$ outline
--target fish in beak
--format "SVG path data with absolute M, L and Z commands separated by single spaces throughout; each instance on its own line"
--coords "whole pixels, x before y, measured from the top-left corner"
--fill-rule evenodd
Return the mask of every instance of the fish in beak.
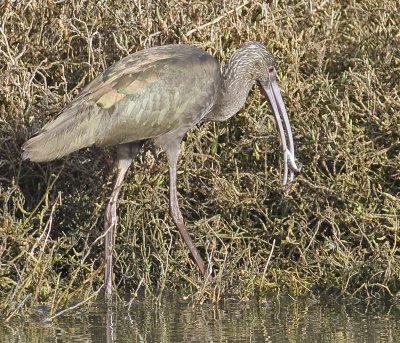
M 300 172 L 301 166 L 297 166 L 295 160 L 294 145 L 291 127 L 289 120 L 281 94 L 274 76 L 266 87 L 260 83 L 260 88 L 261 92 L 267 99 L 274 114 L 275 119 L 279 134 L 281 139 L 282 149 L 284 160 L 284 168 L 282 184 L 285 185 L 289 182 L 293 181 L 294 177 L 294 173 Z

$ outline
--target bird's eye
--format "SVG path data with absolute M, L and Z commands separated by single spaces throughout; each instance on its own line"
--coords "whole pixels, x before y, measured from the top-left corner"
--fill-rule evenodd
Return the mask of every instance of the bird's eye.
M 274 66 L 270 66 L 268 70 L 270 72 L 268 73 L 273 73 L 275 70 Z

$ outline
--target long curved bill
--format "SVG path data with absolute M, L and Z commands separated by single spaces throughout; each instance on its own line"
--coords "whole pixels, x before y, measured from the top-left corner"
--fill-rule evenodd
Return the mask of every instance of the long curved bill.
M 282 184 L 285 185 L 288 183 L 288 175 L 290 182 L 294 180 L 294 173 L 300 172 L 301 166 L 297 167 L 295 160 L 294 145 L 291 127 L 282 97 L 278 86 L 275 80 L 273 80 L 268 88 L 260 85 L 262 92 L 267 98 L 274 114 L 278 130 L 281 140 L 284 162 L 284 168 Z

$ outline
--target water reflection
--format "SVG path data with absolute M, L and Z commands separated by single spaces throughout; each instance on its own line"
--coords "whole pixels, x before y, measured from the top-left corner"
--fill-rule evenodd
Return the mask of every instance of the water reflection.
M 49 323 L 44 322 L 46 315 L 42 309 L 38 309 L 36 314 L 28 320 L 15 319 L 8 323 L 0 323 L 0 342 L 62 342 L 67 341 L 82 342 L 264 342 L 396 342 L 400 334 L 400 308 L 386 303 L 342 305 L 336 303 L 304 301 L 295 301 L 289 298 L 246 302 L 226 301 L 217 305 L 213 304 L 193 305 L 176 295 L 164 298 L 160 304 L 150 298 L 134 301 L 130 309 L 120 303 L 107 307 L 103 302 L 99 302 L 87 309 L 79 309 L 71 313 L 66 313 Z

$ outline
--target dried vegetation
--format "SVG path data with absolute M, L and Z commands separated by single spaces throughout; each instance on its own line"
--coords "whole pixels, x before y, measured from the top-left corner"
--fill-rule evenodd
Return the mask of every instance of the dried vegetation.
M 283 191 L 280 185 L 281 159 L 273 121 L 263 119 L 268 109 L 257 91 L 253 93 L 242 112 L 225 123 L 206 123 L 190 132 L 183 143 L 178 178 L 181 206 L 190 231 L 202 253 L 217 269 L 216 285 L 206 287 L 168 215 L 168 176 L 164 155 L 142 154 L 129 173 L 119 207 L 120 218 L 116 248 L 115 287 L 134 291 L 139 286 L 149 292 L 160 292 L 164 287 L 178 289 L 199 299 L 216 299 L 228 295 L 243 298 L 270 292 L 288 292 L 293 295 L 329 294 L 358 297 L 394 295 L 399 291 L 400 263 L 399 229 L 400 213 L 400 65 L 400 2 L 392 0 L 355 2 L 301 1 L 276 2 L 250 1 L 246 3 L 231 1 L 82 1 L 29 0 L 0 2 L 0 207 L 0 307 L 10 316 L 36 303 L 48 303 L 54 312 L 72 299 L 87 298 L 101 288 L 103 267 L 102 214 L 113 183 L 113 150 L 88 149 L 51 163 L 37 164 L 20 161 L 20 145 L 67 104 L 84 85 L 115 61 L 128 54 L 147 47 L 171 43 L 196 44 L 222 60 L 248 39 L 262 42 L 274 52 L 279 62 L 279 81 L 294 130 L 298 160 L 304 164 L 303 170 L 289 189 Z

